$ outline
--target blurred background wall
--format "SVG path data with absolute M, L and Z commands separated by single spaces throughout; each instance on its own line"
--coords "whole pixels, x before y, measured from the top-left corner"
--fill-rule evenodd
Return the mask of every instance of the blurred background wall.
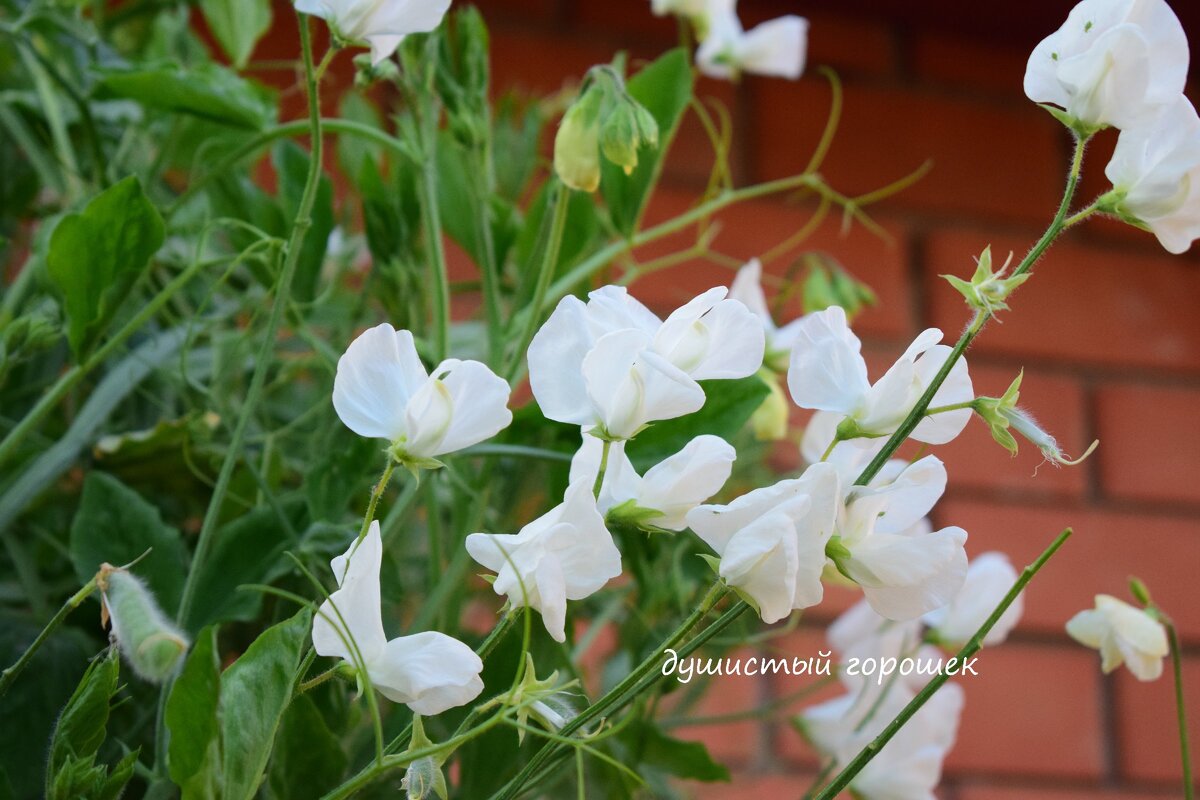
M 1077 468 L 1045 466 L 1029 445 L 1012 460 L 978 423 L 938 454 L 948 463 L 951 484 L 934 521 L 968 529 L 970 554 L 1002 549 L 1020 566 L 1032 559 L 1062 527 L 1075 526 L 1076 535 L 1029 589 L 1024 622 L 1007 645 L 983 652 L 980 677 L 966 679 L 967 706 L 940 795 L 949 800 L 1137 800 L 1178 796 L 1179 760 L 1169 673 L 1158 684 L 1140 685 L 1123 672 L 1103 677 L 1097 656 L 1067 640 L 1062 624 L 1100 591 L 1126 597 L 1126 577 L 1139 575 L 1178 623 L 1186 641 L 1189 705 L 1196 723 L 1200 715 L 1200 250 L 1172 258 L 1149 235 L 1109 222 L 1089 222 L 1052 249 L 999 324 L 990 326 L 968 358 L 978 394 L 999 395 L 1023 368 L 1022 400 L 1074 455 L 1099 438 L 1099 451 Z M 1022 255 L 1049 222 L 1060 195 L 1071 144 L 1058 123 L 1022 96 L 1021 82 L 1028 52 L 1067 17 L 1071 1 L 1025 0 L 1003 4 L 845 0 L 743 0 L 739 7 L 746 25 L 786 12 L 810 18 L 809 74 L 799 81 L 747 79 L 738 84 L 702 80 L 698 94 L 724 103 L 733 118 L 733 173 L 739 186 L 802 171 L 826 119 L 831 89 L 814 67 L 831 66 L 844 82 L 845 110 L 837 139 L 822 171 L 835 188 L 852 195 L 883 186 L 932 160 L 932 171 L 915 186 L 870 209 L 887 238 L 855 226 L 844 236 L 836 217 L 823 224 L 805 246 L 829 254 L 878 293 L 879 303 L 856 323 L 874 371 L 882 369 L 926 326 L 939 326 L 953 339 L 968 319 L 962 300 L 938 275 L 971 273 L 974 256 L 990 243 L 997 258 Z M 634 64 L 662 53 L 678 40 L 674 22 L 652 17 L 646 0 L 480 0 L 491 29 L 495 89 L 557 90 L 624 48 Z M 786 722 L 799 707 L 789 705 L 767 719 L 680 729 L 680 735 L 701 739 L 735 771 L 735 784 L 695 788 L 701 798 L 798 798 L 815 770 L 816 758 Z M 760 256 L 803 224 L 812 208 L 775 197 L 728 210 L 714 248 L 739 259 Z M 703 190 L 712 156 L 708 141 L 692 116 L 680 133 L 649 221 L 686 209 Z M 637 284 L 635 294 L 663 309 L 733 276 L 727 267 L 696 261 Z M 705 714 L 725 714 L 755 709 L 798 689 L 804 678 L 720 678 Z M 799 629 L 763 648 L 774 654 L 807 658 L 823 647 L 822 626 L 855 598 L 833 592 Z M 1087 201 L 1106 188 L 1103 172 L 1114 137 L 1102 134 L 1089 151 L 1079 198 Z M 259 54 L 271 58 L 294 50 L 294 21 L 281 1 L 276 31 Z M 1178 0 L 1174 5 L 1194 43 L 1200 41 L 1200 4 Z M 335 72 L 349 83 L 349 55 L 341 55 Z M 792 265 L 786 259 L 767 266 L 778 277 Z M 777 461 L 786 469 L 796 456 L 782 447 Z M 655 252 L 690 246 L 686 235 Z

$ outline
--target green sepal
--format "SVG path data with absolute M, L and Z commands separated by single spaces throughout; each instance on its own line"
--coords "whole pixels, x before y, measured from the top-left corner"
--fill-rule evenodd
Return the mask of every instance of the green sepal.
M 1049 104 L 1037 104 L 1052 115 L 1058 121 L 1073 132 L 1079 137 L 1085 139 L 1108 127 L 1107 125 L 1099 125 L 1086 123 L 1071 115 L 1064 110 Z

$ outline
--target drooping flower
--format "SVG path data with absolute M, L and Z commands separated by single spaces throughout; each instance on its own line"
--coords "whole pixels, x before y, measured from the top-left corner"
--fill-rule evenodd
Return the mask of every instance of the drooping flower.
M 729 584 L 739 589 L 754 600 L 764 621 L 771 624 L 795 610 L 818 604 L 824 595 L 821 577 L 825 562 L 825 547 L 833 532 L 841 497 L 836 472 L 830 465 L 814 464 L 798 478 L 786 480 L 750 492 L 725 505 L 701 505 L 687 514 L 687 524 L 720 555 L 719 575 Z
M 626 454 L 624 441 L 612 443 L 597 504 L 601 513 L 608 514 L 614 511 L 647 528 L 679 531 L 687 527 L 686 514 L 720 490 L 729 477 L 736 454 L 733 447 L 716 435 L 701 435 L 691 440 L 683 449 L 648 469 L 644 475 L 639 475 Z M 570 482 L 583 481 L 591 486 L 599 473 L 602 451 L 602 441 L 585 433 L 582 445 L 571 461 Z
M 317 654 L 345 659 L 366 672 L 373 687 L 391 701 L 405 704 L 417 714 L 432 715 L 471 702 L 482 690 L 482 662 L 472 649 L 460 641 L 438 632 L 424 632 L 388 640 L 383 629 L 379 575 L 382 559 L 382 543 L 378 521 L 373 521 L 365 537 L 330 562 L 339 587 L 321 606 L 313 623 L 312 638 Z
M 960 647 L 966 643 L 986 620 L 1017 581 L 1017 572 L 1004 554 L 997 552 L 986 552 L 971 560 L 961 589 L 947 605 L 929 612 L 923 617 L 937 643 L 950 647 Z M 1023 612 L 1024 597 L 1021 593 L 999 619 L 983 640 L 984 646 L 993 646 L 1002 643 L 1019 621 Z
M 300 12 L 325 19 L 339 39 L 348 42 L 365 42 L 370 46 L 372 63 L 377 64 L 391 55 L 407 34 L 428 32 L 436 29 L 449 8 L 450 0 L 295 0 L 295 7 Z
M 1158 239 L 1165 249 L 1174 254 L 1184 253 L 1200 234 L 1200 118 L 1189 100 L 1180 94 L 1174 101 L 1161 107 L 1157 113 L 1122 132 L 1105 171 L 1113 186 L 1111 210 L 1148 228 Z
M 427 374 L 418 356 L 411 333 L 384 323 L 368 330 L 353 341 L 338 363 L 333 392 L 333 405 L 345 425 L 363 437 L 386 439 L 397 459 L 421 464 L 437 456 L 467 447 L 491 437 L 509 425 L 513 417 L 507 406 L 510 386 L 481 362 L 447 359 Z
M 532 340 L 528 353 L 530 386 L 545 417 L 593 429 L 609 439 L 630 439 L 648 423 L 687 415 L 702 407 L 705 397 L 697 380 L 741 378 L 754 373 L 761 364 L 764 344 L 761 328 L 742 304 L 726 299 L 723 286 L 707 291 L 671 314 L 664 322 L 620 287 L 608 286 L 592 292 L 586 304 L 571 295 L 564 298 Z
M 915 405 L 951 353 L 951 347 L 939 344 L 943 333 L 934 327 L 923 331 L 888 371 L 874 384 L 870 384 L 860 341 L 849 328 L 843 308 L 834 306 L 801 318 L 788 372 L 788 383 L 794 402 L 802 408 L 837 412 L 852 424 L 856 435 L 879 436 L 893 433 Z M 928 415 L 918 424 L 911 435 L 912 439 L 932 444 L 944 444 L 954 439 L 971 419 L 970 407 Z M 930 409 L 969 402 L 975 398 L 965 359 L 959 358 L 929 404 Z
M 733 78 L 742 73 L 748 73 L 797 79 L 803 72 L 806 60 L 808 21 L 802 17 L 789 15 L 767 21 L 748 31 L 744 30 L 736 11 L 736 0 L 709 0 L 704 35 L 696 54 L 696 62 L 702 72 L 715 78 Z
M 524 527 L 516 535 L 473 533 L 466 538 L 466 548 L 475 561 L 498 574 L 492 586 L 497 594 L 506 595 L 514 608 L 528 606 L 540 612 L 547 631 L 557 642 L 565 641 L 566 601 L 586 598 L 621 573 L 621 558 L 596 504 L 590 480 L 577 480 L 569 486 L 562 503 Z
M 762 267 L 759 259 L 752 259 L 739 269 L 730 287 L 729 298 L 740 301 L 758 317 L 763 326 L 766 338 L 766 354 L 764 360 L 767 365 L 781 372 L 786 370 L 790 354 L 798 334 L 799 318 L 781 327 L 776 325 L 767 302 L 762 286 Z
M 1095 596 L 1095 608 L 1078 612 L 1066 625 L 1067 634 L 1086 646 L 1099 650 L 1102 658 L 1102 668 L 1105 673 L 1111 672 L 1124 663 L 1135 677 L 1142 681 L 1153 681 L 1160 677 L 1163 669 L 1163 660 L 1169 653 L 1168 638 L 1163 624 L 1145 611 L 1109 595 L 1101 594 Z
M 1029 59 L 1024 79 L 1024 91 L 1032 101 L 1057 105 L 1085 131 L 1111 125 L 1123 129 L 1141 121 L 1159 105 L 1172 101 L 1184 89 L 1189 59 L 1187 38 L 1178 19 L 1165 0 L 1083 0 L 1073 8 L 1063 26 L 1036 46 Z

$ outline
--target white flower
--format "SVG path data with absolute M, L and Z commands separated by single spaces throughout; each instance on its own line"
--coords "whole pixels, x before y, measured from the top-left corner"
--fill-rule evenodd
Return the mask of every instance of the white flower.
M 372 63 L 377 64 L 391 55 L 406 35 L 432 31 L 438 26 L 449 8 L 450 0 L 295 0 L 295 7 L 299 12 L 319 17 L 327 21 L 340 39 L 350 42 L 366 41 L 370 46 Z
M 360 436 L 389 440 L 398 457 L 422 460 L 468 447 L 492 436 L 510 424 L 513 416 L 506 406 L 510 386 L 480 362 L 446 359 L 429 375 L 424 369 L 409 331 L 392 329 L 386 322 L 359 335 L 339 360 L 333 390 L 333 406 L 344 424 Z
M 373 520 L 366 537 L 330 562 L 340 588 L 323 603 L 313 624 L 312 639 L 317 654 L 342 658 L 365 670 L 374 688 L 390 700 L 408 705 L 416 714 L 431 715 L 471 702 L 482 690 L 482 662 L 472 649 L 458 640 L 437 632 L 426 632 L 387 640 L 383 629 L 379 578 L 382 556 L 382 544 L 378 522 Z
M 758 317 L 763 326 L 766 338 L 766 352 L 765 361 L 769 364 L 781 363 L 785 365 L 797 338 L 800 320 L 795 320 L 781 327 L 776 326 L 765 297 L 761 282 L 762 272 L 761 262 L 757 259 L 752 259 L 739 269 L 730 287 L 729 298 L 741 302 Z M 780 372 L 787 368 L 781 367 Z
M 869 383 L 866 364 L 861 354 L 861 343 L 848 326 L 844 310 L 837 305 L 801 318 L 788 372 L 788 384 L 794 401 L 799 407 L 836 412 L 854 422 L 862 434 L 883 435 L 893 433 L 915 405 L 951 353 L 951 347 L 939 344 L 943 333 L 935 328 L 925 330 L 916 338 L 897 362 L 874 384 Z M 971 419 L 971 409 L 965 408 L 931 415 L 921 421 L 912 433 L 912 439 L 932 444 L 944 444 L 955 438 Z M 965 359 L 959 358 L 930 403 L 930 408 L 968 402 L 975 398 Z
M 836 539 L 832 541 L 830 553 L 840 572 L 860 586 L 873 609 L 882 616 L 894 620 L 914 619 L 951 601 L 962 586 L 968 566 L 964 546 L 968 534 L 958 526 L 932 531 L 923 519 L 944 491 L 946 476 L 944 465 L 936 457 L 928 456 L 907 467 L 885 487 L 858 487 L 838 518 Z
M 1034 102 L 1055 104 L 1086 127 L 1114 126 L 1122 129 L 1139 121 L 1156 106 L 1173 100 L 1184 89 L 1189 57 L 1187 38 L 1179 21 L 1165 0 L 1083 0 L 1072 9 L 1062 27 L 1036 46 L 1029 59 L 1024 80 L 1024 92 Z
M 654 15 L 661 16 L 672 14 L 692 19 L 704 19 L 708 12 L 709 0 L 651 0 L 651 8 Z
M 794 609 L 807 608 L 820 602 L 823 596 L 821 577 L 825 562 L 825 547 L 833 532 L 840 496 L 836 471 L 828 465 L 816 464 L 809 467 L 802 476 L 749 492 L 727 505 L 701 505 L 687 514 L 687 524 L 721 556 L 719 574 L 729 584 L 740 589 L 757 603 L 762 619 L 769 623 L 782 619 Z
M 1067 633 L 1082 644 L 1100 651 L 1103 671 L 1108 674 L 1125 662 L 1131 673 L 1141 681 L 1153 681 L 1160 677 L 1163 667 L 1162 661 L 1169 653 L 1168 638 L 1163 625 L 1144 611 L 1109 595 L 1100 594 L 1095 597 L 1095 608 L 1079 612 L 1066 625 Z
M 789 15 L 767 21 L 748 31 L 744 31 L 736 12 L 736 0 L 709 0 L 706 34 L 696 53 L 696 61 L 701 71 L 712 77 L 731 78 L 743 73 L 750 73 L 796 79 L 803 73 L 806 58 L 808 21 L 802 17 Z
M 987 552 L 971 560 L 961 589 L 949 604 L 926 614 L 923 618 L 940 644 L 956 648 L 964 645 L 987 619 L 1017 581 L 1018 574 L 1006 556 L 998 552 Z M 1002 643 L 1019 621 L 1023 612 L 1024 595 L 1020 593 L 983 640 L 983 645 L 992 646 Z
M 590 481 L 580 479 L 570 485 L 561 504 L 524 527 L 515 535 L 475 533 L 466 538 L 466 548 L 473 559 L 498 574 L 492 588 L 497 594 L 506 595 L 514 608 L 528 605 L 541 613 L 546 630 L 556 641 L 565 642 L 566 600 L 580 600 L 592 594 L 621 572 L 621 558 L 595 502 Z
M 591 293 L 586 304 L 571 295 L 564 298 L 532 340 L 528 353 L 530 386 L 543 414 L 548 418 L 589 428 L 598 426 L 606 437 L 629 439 L 648 423 L 687 415 L 702 407 L 705 399 L 697 380 L 742 378 L 754 373 L 761 364 L 764 345 L 762 330 L 750 312 L 738 302 L 724 299 L 727 290 L 721 287 L 707 291 L 662 321 L 620 287 L 608 286 Z
M 1156 114 L 1122 132 L 1105 171 L 1118 198 L 1116 209 L 1121 215 L 1135 218 L 1150 229 L 1169 252 L 1176 254 L 1186 251 L 1200 234 L 1200 120 L 1195 109 L 1185 96 L 1179 95 L 1173 102 L 1161 107 Z
M 625 442 L 612 443 L 597 505 L 601 513 L 607 514 L 611 509 L 631 501 L 643 513 L 653 511 L 657 513 L 638 519 L 642 524 L 668 530 L 679 531 L 687 527 L 686 514 L 718 491 L 729 478 L 736 455 L 734 448 L 718 436 L 702 435 L 691 440 L 683 449 L 652 467 L 641 477 L 625 454 Z M 601 440 L 584 433 L 582 445 L 571 461 L 570 482 L 584 481 L 590 487 L 598 476 L 603 446 Z

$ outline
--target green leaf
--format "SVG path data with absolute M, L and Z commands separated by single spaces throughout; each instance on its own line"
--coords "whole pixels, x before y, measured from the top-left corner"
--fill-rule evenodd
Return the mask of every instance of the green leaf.
M 626 87 L 629 94 L 651 113 L 660 131 L 658 148 L 644 148 L 638 152 L 638 166 L 627 176 L 619 165 L 602 159 L 602 175 L 600 188 L 617 229 L 627 236 L 635 231 L 661 169 L 664 155 L 669 148 L 683 114 L 692 97 L 693 77 L 690 56 L 684 49 L 678 48 L 665 54 L 628 81 Z
M 220 693 L 220 668 L 216 644 L 216 627 L 210 626 L 201 632 L 171 691 L 165 710 L 165 723 L 170 733 L 168 759 L 170 778 L 181 788 L 183 800 L 216 798 L 220 796 L 221 763 L 218 709 Z
M 635 467 L 641 472 L 680 450 L 695 437 L 702 434 L 712 434 L 728 440 L 739 432 L 770 391 L 762 379 L 755 375 L 736 380 L 716 380 L 699 382 L 707 395 L 705 404 L 699 411 L 687 416 L 654 424 L 640 434 L 628 445 L 627 452 Z
M 309 302 L 315 297 L 330 235 L 334 228 L 333 191 L 330 179 L 322 174 L 319 180 L 315 201 L 310 215 L 311 225 L 304 238 L 294 280 L 292 294 L 298 301 Z M 273 152 L 273 161 L 279 180 L 278 199 L 289 222 L 295 219 L 302 197 L 311 160 L 308 152 L 291 140 L 280 143 Z
M 626 736 L 640 745 L 641 762 L 659 769 L 679 778 L 709 782 L 730 781 L 731 777 L 727 768 L 713 760 L 703 743 L 686 741 L 670 737 L 648 722 Z
M 53 230 L 47 259 L 50 278 L 62 296 L 68 323 L 68 338 L 76 358 L 82 359 L 96 342 L 137 278 L 144 272 L 150 259 L 164 242 L 165 230 L 161 216 L 145 195 L 137 178 L 131 175 L 93 198 L 82 212 L 65 216 Z
M 257 615 L 263 600 L 258 592 L 237 590 L 243 584 L 269 583 L 290 568 L 282 554 L 293 542 L 272 508 L 262 506 L 221 527 L 217 532 L 215 544 L 196 582 L 195 598 L 188 619 L 183 621 L 185 630 L 193 632 L 215 622 L 251 620 Z M 294 521 L 300 503 L 284 507 Z
M 120 98 L 134 100 L 149 109 L 195 116 L 233 127 L 259 130 L 274 120 L 275 101 L 270 93 L 226 68 L 210 63 L 191 70 L 185 70 L 173 64 L 136 69 L 112 69 L 99 71 L 96 93 L 98 99 Z
M 238 800 L 255 796 L 272 750 L 277 729 L 291 697 L 302 650 L 308 640 L 311 614 L 304 609 L 293 617 L 266 630 L 222 676 L 219 706 L 223 752 L 224 800 Z
M 131 562 L 151 550 L 135 567 L 135 572 L 145 580 L 165 611 L 171 615 L 177 609 L 184 577 L 184 550 L 179 532 L 163 522 L 158 509 L 115 478 L 100 472 L 90 472 L 85 480 L 80 506 L 72 523 L 69 542 L 70 554 L 79 583 L 85 583 L 95 575 L 102 562 L 120 566 Z
M 287 798 L 319 796 L 336 787 L 346 771 L 347 759 L 338 740 L 330 730 L 324 718 L 308 693 L 294 698 L 283 719 L 277 739 L 269 776 L 270 785 L 275 797 Z
M 200 6 L 210 30 L 237 69 L 244 68 L 258 40 L 269 30 L 272 19 L 272 12 L 269 0 L 201 0 Z

